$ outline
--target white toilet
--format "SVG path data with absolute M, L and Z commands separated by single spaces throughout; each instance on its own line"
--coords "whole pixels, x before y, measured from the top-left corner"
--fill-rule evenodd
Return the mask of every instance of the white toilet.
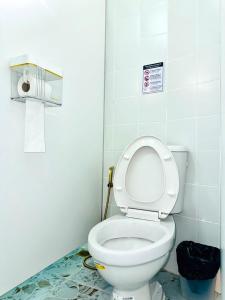
M 175 224 L 171 214 L 181 212 L 183 205 L 183 193 L 187 162 L 187 150 L 181 146 L 165 146 L 158 138 L 145 136 L 139 138 L 129 145 L 120 158 L 115 170 L 114 181 L 114 193 L 116 204 L 124 214 L 112 217 L 98 224 L 90 231 L 88 241 L 89 252 L 93 257 L 97 268 L 104 279 L 114 287 L 112 300 L 164 300 L 164 294 L 160 286 L 156 281 L 150 284 L 150 280 L 155 276 L 166 263 L 173 245 L 175 236 Z

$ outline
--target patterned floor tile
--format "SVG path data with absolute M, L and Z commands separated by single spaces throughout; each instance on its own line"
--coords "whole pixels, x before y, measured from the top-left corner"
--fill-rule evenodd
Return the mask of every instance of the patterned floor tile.
M 76 249 L 64 257 L 48 267 L 22 284 L 0 297 L 0 300 L 79 300 L 111 300 L 112 288 L 97 272 L 83 267 L 83 258 L 77 253 L 86 248 L 86 246 L 81 248 Z M 155 277 L 162 285 L 167 297 L 167 300 L 184 300 L 180 295 L 179 278 L 176 276 L 165 272 L 161 272 Z
M 181 293 L 180 288 L 179 276 L 169 273 L 165 271 L 161 271 L 155 278 L 162 286 L 168 300 L 186 300 L 182 297 Z
M 70 278 L 77 282 L 82 283 L 80 284 L 86 285 L 92 287 L 96 287 L 97 289 L 104 290 L 108 288 L 109 286 L 109 284 L 102 278 L 98 272 L 90 270 L 86 268 L 82 267 L 80 271 L 76 274 L 72 275 Z

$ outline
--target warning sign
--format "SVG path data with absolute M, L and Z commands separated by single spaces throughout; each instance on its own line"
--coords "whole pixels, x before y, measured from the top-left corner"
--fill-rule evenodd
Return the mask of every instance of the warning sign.
M 143 66 L 143 93 L 146 94 L 161 92 L 163 92 L 163 80 L 164 66 L 163 62 L 158 62 L 160 63 L 157 63 L 146 65 Z

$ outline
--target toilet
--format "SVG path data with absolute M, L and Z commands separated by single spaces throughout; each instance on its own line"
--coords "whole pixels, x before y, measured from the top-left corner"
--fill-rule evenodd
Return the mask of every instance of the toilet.
M 187 163 L 187 149 L 182 146 L 166 146 L 157 138 L 150 136 L 145 136 L 137 139 L 127 147 L 121 156 L 116 166 L 113 186 L 115 202 L 123 214 L 114 216 L 94 226 L 89 234 L 88 241 L 89 251 L 93 258 L 97 269 L 103 278 L 114 287 L 111 299 L 116 300 L 161 300 L 165 299 L 162 288 L 158 282 L 154 281 L 154 276 L 163 268 L 167 261 L 174 243 L 175 233 L 175 223 L 172 215 L 182 212 L 184 186 Z

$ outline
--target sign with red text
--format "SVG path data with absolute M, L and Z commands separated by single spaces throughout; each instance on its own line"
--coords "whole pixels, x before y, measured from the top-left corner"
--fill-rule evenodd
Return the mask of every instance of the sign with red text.
M 160 63 L 157 63 L 146 65 L 143 66 L 143 94 L 148 94 L 160 92 L 163 92 L 163 80 L 164 66 L 163 62 L 158 62 Z

